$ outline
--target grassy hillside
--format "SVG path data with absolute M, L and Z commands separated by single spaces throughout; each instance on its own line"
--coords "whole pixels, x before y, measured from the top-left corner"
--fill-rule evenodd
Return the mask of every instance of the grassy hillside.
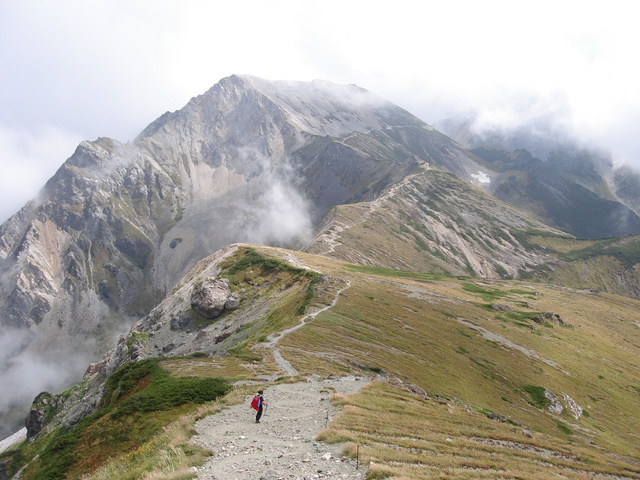
M 374 201 L 339 206 L 332 210 L 316 238 L 305 248 L 307 252 L 327 255 L 357 264 L 388 267 L 396 269 L 498 278 L 517 278 L 524 272 L 532 271 L 550 260 L 545 251 L 523 245 L 517 237 L 521 232 L 545 232 L 556 236 L 562 233 L 528 217 L 496 199 L 460 180 L 450 173 L 423 166 Z
M 381 370 L 418 386 L 433 395 L 458 401 L 480 411 L 490 411 L 548 435 L 566 436 L 565 426 L 572 430 L 569 440 L 593 442 L 622 454 L 637 454 L 639 423 L 636 413 L 640 407 L 639 359 L 640 345 L 639 302 L 622 297 L 516 282 L 462 280 L 449 277 L 407 276 L 400 278 L 392 271 L 354 267 L 343 268 L 362 272 L 350 274 L 352 285 L 338 304 L 307 327 L 287 337 L 283 342 L 289 349 L 289 355 L 309 372 L 323 370 L 327 373 L 343 371 L 358 365 L 376 372 Z M 530 403 L 535 403 L 527 389 L 528 384 L 553 391 L 558 396 L 569 394 L 587 413 L 576 420 L 566 407 L 561 415 L 552 415 Z M 558 315 L 548 319 L 543 314 L 548 312 Z
M 21 478 L 37 480 L 79 479 L 116 459 L 126 458 L 137 452 L 139 456 L 152 448 L 156 449 L 155 456 L 174 456 L 173 466 L 185 462 L 192 463 L 205 456 L 202 452 L 186 443 L 176 443 L 164 438 L 167 425 L 192 412 L 201 404 L 213 401 L 227 393 L 231 387 L 223 379 L 214 377 L 172 377 L 167 370 L 160 367 L 156 358 L 124 365 L 108 378 L 99 408 L 73 428 L 67 428 L 62 425 L 48 433 L 3 454 L 1 458 L 9 463 L 8 472 L 15 473 L 18 467 L 26 463 L 26 467 L 21 473 Z M 117 479 L 135 479 L 161 462 L 154 460 L 133 463 L 127 470 L 118 472 Z
M 359 394 L 333 399 L 344 407 L 343 414 L 320 435 L 324 441 L 343 441 L 347 452 L 369 468 L 369 478 L 469 479 L 494 478 L 544 479 L 557 476 L 573 479 L 601 478 L 596 475 L 618 475 L 612 478 L 640 478 L 640 302 L 620 296 L 510 280 L 484 280 L 357 266 L 314 255 L 257 247 L 260 257 L 275 258 L 322 273 L 322 279 L 313 285 L 312 296 L 293 303 L 276 302 L 271 313 L 262 312 L 255 320 L 261 327 L 242 339 L 241 349 L 229 356 L 176 357 L 151 364 L 162 368 L 172 379 L 221 377 L 236 380 L 255 380 L 264 372 L 279 374 L 276 361 L 265 349 L 266 335 L 297 323 L 304 313 L 300 301 L 311 311 L 330 304 L 340 286 L 348 285 L 335 304 L 280 340 L 280 352 L 299 370 L 299 376 L 364 372 L 377 375 L 375 381 Z M 163 471 L 161 455 L 154 456 L 154 446 L 169 434 L 165 432 L 152 434 L 130 454 L 113 456 L 91 479 L 113 478 L 117 470 L 139 472 L 155 473 L 153 478 L 190 478 L 185 466 L 202 460 L 181 441 L 173 441 L 183 452 L 183 461 Z M 233 273 L 237 288 L 243 288 L 243 278 L 255 283 L 256 261 L 243 263 L 240 253 L 225 268 Z M 132 406 L 126 394 L 105 396 L 106 405 Z M 110 381 L 110 392 L 117 391 L 126 371 Z M 308 291 L 308 275 L 290 279 L 300 283 L 300 291 Z M 228 393 L 225 402 L 238 401 L 242 388 Z M 145 385 L 141 382 L 121 390 L 132 395 Z M 195 405 L 184 412 L 187 424 L 194 420 Z M 111 426 L 119 423 L 112 413 L 100 418 Z M 158 418 L 139 410 L 137 418 Z M 12 457 L 27 455 L 25 447 Z M 263 297 L 276 294 L 263 288 Z M 205 407 L 213 413 L 218 403 Z M 243 314 L 242 307 L 228 316 Z
M 531 235 L 526 238 L 529 244 L 544 248 L 548 252 L 553 254 L 557 259 L 549 269 L 536 271 L 531 277 L 542 281 L 575 288 L 597 290 L 631 297 L 636 299 L 640 298 L 640 236 L 632 235 L 595 240 L 577 240 L 551 236 Z

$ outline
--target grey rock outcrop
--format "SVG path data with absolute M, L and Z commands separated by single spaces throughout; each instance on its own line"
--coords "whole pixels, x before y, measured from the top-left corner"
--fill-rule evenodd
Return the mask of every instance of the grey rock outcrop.
M 56 395 L 52 395 L 46 392 L 43 392 L 34 399 L 34 401 L 25 421 L 25 425 L 27 430 L 27 439 L 30 439 L 40 432 L 44 427 L 49 419 L 54 415 L 56 411 L 64 402 L 64 398 Z
M 545 389 L 544 395 L 550 402 L 547 408 L 550 412 L 560 415 L 563 411 L 565 409 L 555 394 L 552 390 Z
M 514 309 L 508 305 L 500 304 L 493 304 L 492 306 L 491 304 L 491 309 L 497 311 L 511 311 Z
M 562 397 L 565 403 L 568 407 L 575 419 L 578 420 L 582 416 L 583 410 L 582 408 L 573 398 L 566 394 L 562 394 Z
M 537 315 L 534 319 L 535 323 L 541 324 L 552 321 L 558 325 L 564 325 L 565 323 L 561 318 L 559 314 L 551 312 L 546 312 Z
M 231 292 L 230 283 L 228 279 L 224 278 L 217 279 L 213 278 L 209 278 L 198 284 L 194 288 L 191 297 L 191 304 L 192 308 L 205 317 L 210 319 L 214 319 L 218 317 L 226 310 L 233 310 L 238 308 L 239 304 L 239 299 L 237 295 Z

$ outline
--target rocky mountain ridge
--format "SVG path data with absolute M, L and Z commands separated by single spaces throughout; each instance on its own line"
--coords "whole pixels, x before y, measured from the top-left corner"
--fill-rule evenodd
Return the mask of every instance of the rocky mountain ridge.
M 51 179 L 38 197 L 0 227 L 0 319 L 11 348 L 0 353 L 0 376 L 14 383 L 6 383 L 3 410 L 43 389 L 56 391 L 81 375 L 85 365 L 96 360 L 117 342 L 117 337 L 156 307 L 200 260 L 231 243 L 246 242 L 328 251 L 326 244 L 345 259 L 380 266 L 505 278 L 534 273 L 559 254 L 532 244 L 517 232 L 524 231 L 564 236 L 537 220 L 530 219 L 478 190 L 488 171 L 481 158 L 404 110 L 356 86 L 342 86 L 324 82 L 272 82 L 236 74 L 223 80 L 176 112 L 167 112 L 144 130 L 133 142 L 126 144 L 107 138 L 82 143 Z M 25 365 L 38 367 L 45 376 L 22 392 Z M 190 323 L 178 317 L 173 321 L 179 330 Z M 356 237 L 336 234 L 354 232 L 367 241 L 358 243 Z M 358 218 L 362 213 L 382 220 L 371 221 Z M 153 351 L 157 354 L 171 342 L 165 342 Z
M 407 112 L 355 86 L 341 86 L 323 82 L 269 82 L 246 76 L 231 76 L 191 101 L 181 110 L 163 115 L 149 126 L 134 142 L 126 144 L 107 138 L 82 143 L 43 188 L 41 195 L 0 227 L 0 316 L 3 328 L 15 338 L 13 351 L 1 354 L 4 376 L 20 377 L 18 357 L 52 366 L 57 370 L 79 375 L 78 366 L 98 357 L 133 322 L 148 312 L 199 260 L 230 243 L 245 241 L 266 244 L 300 246 L 311 237 L 315 224 L 335 205 L 374 198 L 389 185 L 399 181 L 419 164 L 428 161 L 462 174 L 475 170 L 474 160 L 458 145 Z
M 534 270 L 551 262 L 554 257 L 541 249 L 531 249 L 523 240 L 523 233 L 536 231 L 542 234 L 561 236 L 565 234 L 531 218 L 488 196 L 479 189 L 473 188 L 450 173 L 424 166 L 392 187 L 374 201 L 335 207 L 327 217 L 317 236 L 305 247 L 305 251 L 340 258 L 355 264 L 456 275 L 469 275 L 490 278 L 522 278 Z

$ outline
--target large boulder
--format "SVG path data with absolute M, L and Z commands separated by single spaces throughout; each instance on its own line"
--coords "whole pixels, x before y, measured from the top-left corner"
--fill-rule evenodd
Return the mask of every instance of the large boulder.
M 237 309 L 239 305 L 239 300 L 236 294 L 232 293 L 229 280 L 225 278 L 208 278 L 194 287 L 191 297 L 191 304 L 192 308 L 205 317 L 210 319 L 214 319 L 218 317 L 226 310 L 230 310 Z

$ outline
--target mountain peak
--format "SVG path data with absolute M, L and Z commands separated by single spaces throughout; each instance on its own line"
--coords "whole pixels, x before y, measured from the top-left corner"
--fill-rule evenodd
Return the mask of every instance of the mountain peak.
M 364 133 L 373 130 L 382 129 L 385 125 L 399 122 L 424 123 L 401 108 L 356 85 L 343 85 L 324 80 L 302 81 L 268 80 L 249 75 L 240 75 L 234 74 L 221 80 L 204 94 L 193 98 L 185 108 L 201 110 L 200 118 L 206 118 L 207 111 L 218 110 L 226 104 L 231 108 L 232 104 L 242 103 L 245 110 L 252 108 L 261 109 L 270 104 L 271 108 L 277 108 L 283 116 L 283 120 L 289 121 L 304 132 L 312 135 L 340 137 L 356 131 Z M 150 127 L 160 121 L 174 118 L 175 114 L 167 113 L 155 122 Z M 142 136 L 146 136 L 150 132 L 146 131 Z M 278 115 L 273 110 L 271 115 Z

